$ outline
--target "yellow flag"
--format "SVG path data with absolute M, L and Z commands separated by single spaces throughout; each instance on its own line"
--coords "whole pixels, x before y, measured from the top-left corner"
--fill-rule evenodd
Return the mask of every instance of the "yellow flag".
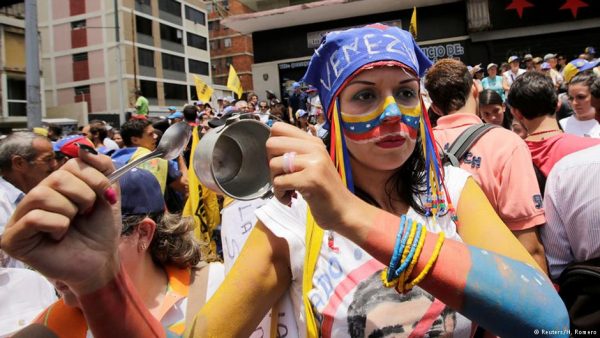
M 195 75 L 194 76 L 194 80 L 198 99 L 200 100 L 204 103 L 209 102 L 211 97 L 213 93 L 213 88 L 208 85 L 199 77 Z
M 232 65 L 230 65 L 229 74 L 228 76 L 227 87 L 228 88 L 238 95 L 238 99 L 241 98 L 243 91 L 241 83 L 239 78 L 235 70 Z
M 195 226 L 194 231 L 195 237 L 202 243 L 201 250 L 202 256 L 205 260 L 210 261 L 218 260 L 216 253 L 216 244 L 213 238 L 213 232 L 220 223 L 220 213 L 218 201 L 216 193 L 208 189 L 201 184 L 196 175 L 193 164 L 194 162 L 195 150 L 198 144 L 199 139 L 198 132 L 198 127 L 194 127 L 193 132 L 190 161 L 190 168 L 188 168 L 188 174 L 189 196 L 184 207 L 182 214 L 184 216 L 189 216 L 193 217 Z
M 416 7 L 413 7 L 413 12 L 411 18 L 409 27 L 409 31 L 412 35 L 415 40 L 417 39 L 417 12 Z

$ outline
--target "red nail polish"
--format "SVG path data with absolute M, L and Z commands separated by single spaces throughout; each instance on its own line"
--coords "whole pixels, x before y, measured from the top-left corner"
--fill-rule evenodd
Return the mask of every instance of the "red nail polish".
M 108 187 L 104 192 L 104 198 L 112 205 L 114 205 L 117 201 L 116 191 L 111 187 Z

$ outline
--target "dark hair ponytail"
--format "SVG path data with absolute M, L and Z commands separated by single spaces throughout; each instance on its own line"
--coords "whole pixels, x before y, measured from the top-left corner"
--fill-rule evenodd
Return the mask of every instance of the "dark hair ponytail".
M 502 97 L 501 97 L 496 91 L 488 89 L 484 89 L 479 95 L 479 104 L 482 105 L 487 105 L 491 104 L 496 105 L 502 105 L 503 103 Z

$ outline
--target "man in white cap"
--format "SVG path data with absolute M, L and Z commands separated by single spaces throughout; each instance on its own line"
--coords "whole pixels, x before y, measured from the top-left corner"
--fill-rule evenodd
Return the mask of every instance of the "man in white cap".
M 525 65 L 525 70 L 528 71 L 534 71 L 535 69 L 533 62 L 533 58 L 532 54 L 527 54 L 523 56 L 523 61 Z
M 505 92 L 505 97 L 509 93 L 510 87 L 516 78 L 526 72 L 525 70 L 520 68 L 520 60 L 518 56 L 514 55 L 509 57 L 508 62 L 510 66 L 510 70 L 507 71 L 502 74 L 503 78 L 503 88 Z
M 558 89 L 564 80 L 562 76 L 559 71 L 555 68 L 557 68 L 557 55 L 552 53 L 549 53 L 544 56 L 544 62 L 546 62 L 551 66 L 550 75 L 552 79 L 555 89 Z

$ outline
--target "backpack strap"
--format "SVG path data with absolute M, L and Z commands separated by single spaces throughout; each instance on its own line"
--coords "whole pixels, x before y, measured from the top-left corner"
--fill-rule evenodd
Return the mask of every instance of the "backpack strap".
M 491 129 L 498 127 L 497 125 L 483 123 L 479 124 L 473 125 L 463 131 L 444 153 L 445 162 L 446 161 L 450 162 L 453 166 L 457 167 L 460 165 L 460 161 L 478 139 Z

